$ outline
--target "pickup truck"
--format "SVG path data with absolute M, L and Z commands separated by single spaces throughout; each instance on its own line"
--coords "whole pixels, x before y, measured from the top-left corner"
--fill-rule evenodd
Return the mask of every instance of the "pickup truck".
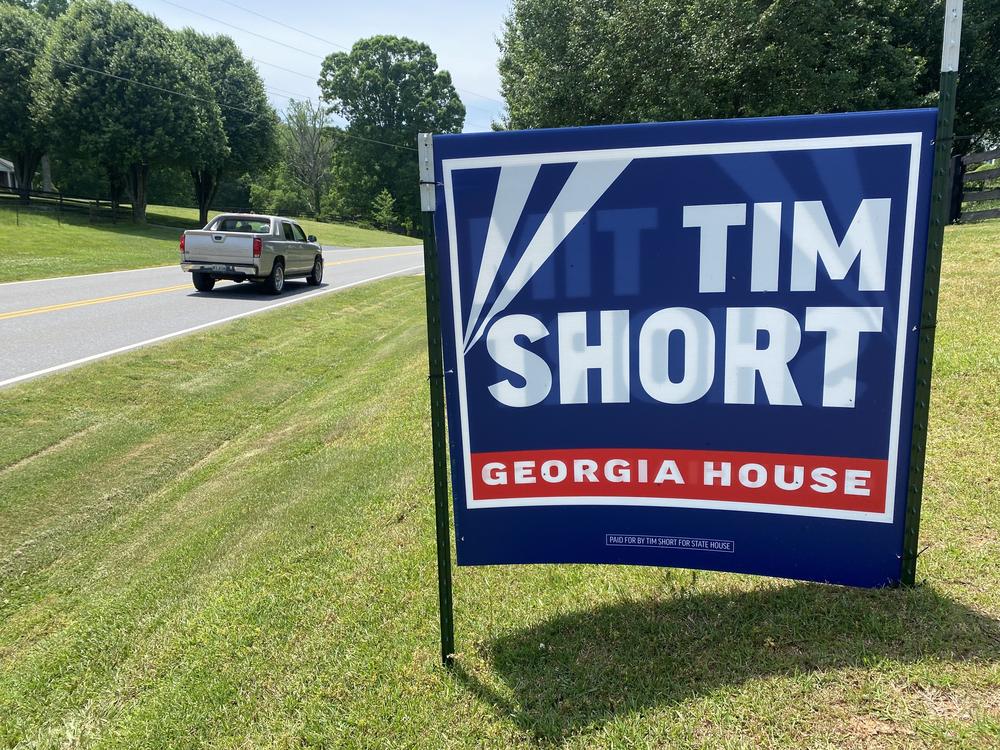
M 285 217 L 248 214 L 222 214 L 215 217 L 201 230 L 186 230 L 180 238 L 181 269 L 192 274 L 195 289 L 202 292 L 210 292 L 218 280 L 262 282 L 271 294 L 281 294 L 287 278 L 304 277 L 310 285 L 319 286 L 323 277 L 323 260 L 321 247 L 314 236 L 307 236 L 296 222 Z

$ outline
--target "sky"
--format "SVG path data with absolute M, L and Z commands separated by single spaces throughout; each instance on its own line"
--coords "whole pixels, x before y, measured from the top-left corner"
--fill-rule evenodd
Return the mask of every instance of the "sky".
M 319 92 L 316 82 L 324 55 L 349 48 L 356 40 L 377 34 L 403 35 L 428 44 L 437 56 L 440 67 L 449 71 L 467 110 L 465 132 L 486 131 L 503 108 L 496 65 L 498 53 L 496 43 L 510 0 L 409 0 L 356 0 L 347 3 L 342 0 L 281 0 L 129 0 L 134 6 L 161 19 L 167 26 L 177 29 L 188 26 L 204 33 L 225 33 L 234 39 L 246 56 L 255 59 L 273 105 L 281 112 L 289 97 L 317 99 Z

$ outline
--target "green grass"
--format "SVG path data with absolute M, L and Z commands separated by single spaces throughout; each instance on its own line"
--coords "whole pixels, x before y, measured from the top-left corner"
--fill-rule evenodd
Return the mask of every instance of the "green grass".
M 114 225 L 104 214 L 92 224 L 85 213 L 64 211 L 61 220 L 54 211 L 33 209 L 16 211 L 10 199 L 0 200 L 0 232 L 4 236 L 3 261 L 0 265 L 0 282 L 176 264 L 179 230 L 197 227 L 197 209 L 150 205 L 147 226 L 136 225 L 124 218 Z M 331 224 L 303 220 L 301 224 L 307 233 L 315 235 L 322 244 L 349 247 L 373 247 L 418 244 L 418 239 L 347 225 Z
M 295 218 L 307 234 L 316 236 L 321 244 L 345 247 L 381 247 L 419 244 L 420 240 L 415 238 L 384 231 L 364 228 L 352 225 L 320 222 L 304 218 Z M 198 209 L 155 205 L 148 208 L 148 221 L 188 228 L 198 226 Z M 222 212 L 212 211 L 209 216 L 214 216 Z
M 918 588 L 868 591 L 726 574 L 622 567 L 532 566 L 456 570 L 457 669 L 451 675 L 438 666 L 434 539 L 421 279 L 398 279 L 312 301 L 0 392 L 0 747 L 176 748 L 409 747 L 995 748 L 1000 732 L 1000 574 L 998 567 L 1000 403 L 1000 222 L 950 230 L 947 237 Z

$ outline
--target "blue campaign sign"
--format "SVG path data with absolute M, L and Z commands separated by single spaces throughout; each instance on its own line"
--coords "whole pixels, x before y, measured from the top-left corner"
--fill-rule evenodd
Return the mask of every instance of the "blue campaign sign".
M 433 142 L 448 415 L 459 564 L 575 562 L 657 565 L 723 570 L 868 586 L 888 585 L 900 579 L 917 342 L 936 110 L 888 112 L 435 136 Z

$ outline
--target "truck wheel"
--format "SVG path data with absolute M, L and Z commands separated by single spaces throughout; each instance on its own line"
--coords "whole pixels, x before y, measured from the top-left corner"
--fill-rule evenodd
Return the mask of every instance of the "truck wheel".
M 324 266 L 322 257 L 318 255 L 315 259 L 312 271 L 306 280 L 309 285 L 316 286 L 321 284 L 323 277 Z
M 276 260 L 273 265 L 272 270 L 265 282 L 265 287 L 268 292 L 275 295 L 281 294 L 285 285 L 284 266 L 282 260 Z
M 193 283 L 196 289 L 201 292 L 210 292 L 214 288 L 215 280 L 212 276 L 206 273 L 199 272 L 195 272 L 192 274 L 193 278 Z

